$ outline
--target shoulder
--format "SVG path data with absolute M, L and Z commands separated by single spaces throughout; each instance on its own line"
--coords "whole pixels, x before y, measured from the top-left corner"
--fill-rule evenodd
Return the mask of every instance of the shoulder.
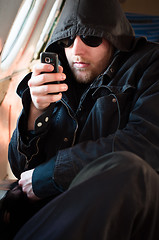
M 132 55 L 134 54 L 138 54 L 139 59 L 141 56 L 141 58 L 146 57 L 144 58 L 149 57 L 155 57 L 159 56 L 159 43 L 155 42 L 151 42 L 146 40 L 146 38 L 141 38 L 137 39 L 136 45 L 133 51 L 132 50 Z
M 31 77 L 32 73 L 31 72 L 27 74 L 22 80 L 19 84 L 17 88 L 17 93 L 21 98 L 22 96 L 22 95 L 24 92 L 28 87 L 28 82 Z

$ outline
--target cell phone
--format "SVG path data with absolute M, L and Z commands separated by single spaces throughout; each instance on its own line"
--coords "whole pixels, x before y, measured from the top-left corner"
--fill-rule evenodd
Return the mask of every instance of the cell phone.
M 56 53 L 48 52 L 42 52 L 40 55 L 40 59 L 42 63 L 45 63 L 50 64 L 54 66 L 54 70 L 51 72 L 56 73 L 58 72 L 58 55 Z M 60 83 L 60 81 L 55 81 L 57 82 L 52 82 L 53 84 L 58 83 Z

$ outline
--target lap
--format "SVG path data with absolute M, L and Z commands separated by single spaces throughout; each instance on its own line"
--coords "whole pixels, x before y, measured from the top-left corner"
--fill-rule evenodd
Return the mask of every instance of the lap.
M 107 239 L 129 239 L 130 236 L 136 240 L 140 239 L 151 240 L 157 239 L 159 232 L 159 180 L 158 176 L 153 169 L 140 158 L 134 154 L 127 152 L 116 152 L 104 156 L 85 167 L 77 176 L 72 183 L 67 191 L 49 203 L 26 224 L 24 226 L 15 238 L 15 240 L 26 239 L 42 239 L 40 240 L 48 239 L 83 240 L 90 239 L 94 240 L 98 239 L 102 240 Z M 148 225 L 147 222 L 154 223 Z

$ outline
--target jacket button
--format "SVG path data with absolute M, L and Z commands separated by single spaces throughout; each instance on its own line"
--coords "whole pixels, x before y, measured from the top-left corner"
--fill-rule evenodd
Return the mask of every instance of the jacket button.
M 114 68 L 111 67 L 110 70 L 111 74 L 112 73 L 114 72 Z
M 40 122 L 36 124 L 38 125 L 36 126 L 41 127 L 42 126 L 42 122 Z
M 48 122 L 49 121 L 49 117 L 46 117 L 45 120 L 45 122 Z
M 69 140 L 66 136 L 64 139 L 64 142 L 68 142 Z
M 113 98 L 112 101 L 114 103 L 118 102 L 117 101 L 116 98 Z

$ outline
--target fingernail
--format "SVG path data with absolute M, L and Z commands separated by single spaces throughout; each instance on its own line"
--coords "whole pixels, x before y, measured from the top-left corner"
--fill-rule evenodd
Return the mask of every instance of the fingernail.
M 52 65 L 48 65 L 48 70 L 51 71 L 53 70 L 53 66 Z
M 63 90 L 67 90 L 68 88 L 68 86 L 67 85 L 63 85 L 62 88 Z
M 61 74 L 61 79 L 64 79 L 62 80 L 66 79 L 66 75 L 65 74 Z

